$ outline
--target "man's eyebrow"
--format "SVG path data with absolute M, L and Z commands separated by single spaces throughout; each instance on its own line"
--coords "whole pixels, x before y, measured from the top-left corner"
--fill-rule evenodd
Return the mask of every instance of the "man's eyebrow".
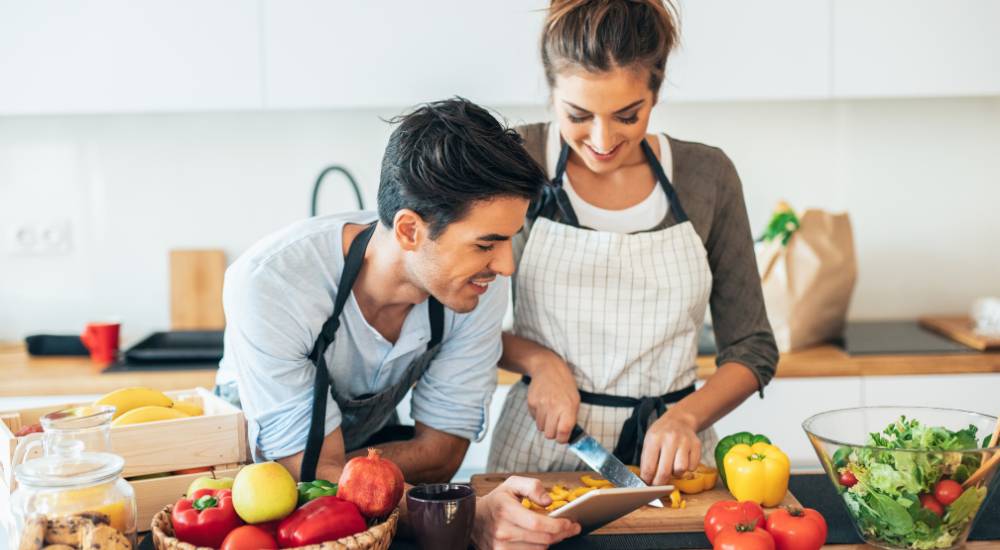
M 614 114 L 621 114 L 644 103 L 646 99 L 640 99 L 614 112 Z M 564 103 L 572 108 L 586 113 L 590 113 L 591 112 L 568 101 L 563 100 Z
M 476 240 L 480 241 L 499 242 L 510 240 L 510 237 L 505 235 L 492 233 L 478 237 Z

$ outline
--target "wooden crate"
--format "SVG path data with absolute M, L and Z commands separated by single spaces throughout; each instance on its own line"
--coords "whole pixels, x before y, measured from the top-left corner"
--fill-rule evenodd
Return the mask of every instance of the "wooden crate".
M 249 454 L 245 419 L 242 411 L 203 388 L 164 392 L 173 399 L 199 401 L 205 411 L 202 416 L 115 427 L 111 429 L 112 452 L 125 458 L 124 478 L 223 464 L 240 464 L 248 461 Z M 17 447 L 44 436 L 33 434 L 18 438 L 12 434 L 23 425 L 35 423 L 45 414 L 86 403 L 65 403 L 51 406 L 0 412 L 0 466 L 0 477 L 12 491 L 15 487 L 12 464 Z M 41 450 L 37 447 L 28 458 L 40 456 Z
M 229 477 L 235 477 L 241 468 L 242 464 L 227 464 L 213 467 L 212 471 L 177 475 L 151 479 L 133 480 L 128 480 L 135 492 L 138 510 L 137 519 L 137 531 L 150 531 L 153 516 L 169 504 L 173 504 L 184 495 L 187 489 L 194 480 L 202 477 L 209 476 L 214 478 Z

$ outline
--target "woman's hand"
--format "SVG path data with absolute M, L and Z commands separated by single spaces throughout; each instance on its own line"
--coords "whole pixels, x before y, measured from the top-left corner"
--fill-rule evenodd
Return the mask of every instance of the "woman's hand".
M 520 501 L 525 497 L 542 506 L 546 506 L 552 502 L 538 479 L 513 476 L 477 502 L 475 522 L 473 532 L 473 543 L 478 550 L 543 549 L 564 539 L 579 534 L 581 526 L 567 519 L 551 518 L 523 507 Z
M 567 442 L 574 426 L 577 422 L 580 398 L 575 379 L 566 363 L 554 353 L 549 353 L 546 362 L 533 369 L 527 396 L 527 404 L 530 413 L 535 420 L 539 431 L 544 432 L 545 437 L 563 443 Z
M 700 462 L 702 445 L 696 431 L 697 421 L 690 415 L 669 410 L 652 424 L 646 434 L 643 444 L 640 469 L 642 479 L 653 485 L 667 485 L 674 473 L 678 475 L 696 468 Z

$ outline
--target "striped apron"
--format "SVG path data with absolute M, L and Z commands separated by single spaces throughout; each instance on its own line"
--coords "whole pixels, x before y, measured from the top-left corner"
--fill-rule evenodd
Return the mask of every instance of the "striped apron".
M 551 186 L 529 215 L 535 218 L 514 281 L 514 333 L 549 348 L 565 360 L 574 375 L 581 397 L 577 423 L 627 464 L 638 464 L 646 428 L 672 404 L 692 392 L 696 377 L 697 342 L 712 286 L 712 276 L 704 247 L 653 150 L 643 140 L 642 151 L 665 192 L 677 223 L 662 230 L 631 234 L 610 233 L 581 228 L 562 185 L 569 148 L 563 144 Z M 546 438 L 537 427 L 527 407 L 528 379 L 510 388 L 489 450 L 488 471 L 523 472 L 584 470 L 586 466 L 562 444 Z M 710 465 L 717 437 L 711 428 L 698 434 L 702 442 L 702 461 Z M 552 220 L 558 210 L 562 223 Z

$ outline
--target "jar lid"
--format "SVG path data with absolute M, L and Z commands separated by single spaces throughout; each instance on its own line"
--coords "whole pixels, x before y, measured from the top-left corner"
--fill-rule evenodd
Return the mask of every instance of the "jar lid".
M 74 440 L 56 442 L 52 453 L 37 459 L 30 460 L 16 466 L 14 472 L 19 483 L 36 487 L 69 487 L 89 485 L 118 477 L 124 469 L 124 458 L 110 453 L 83 452 L 84 446 L 83 442 Z

